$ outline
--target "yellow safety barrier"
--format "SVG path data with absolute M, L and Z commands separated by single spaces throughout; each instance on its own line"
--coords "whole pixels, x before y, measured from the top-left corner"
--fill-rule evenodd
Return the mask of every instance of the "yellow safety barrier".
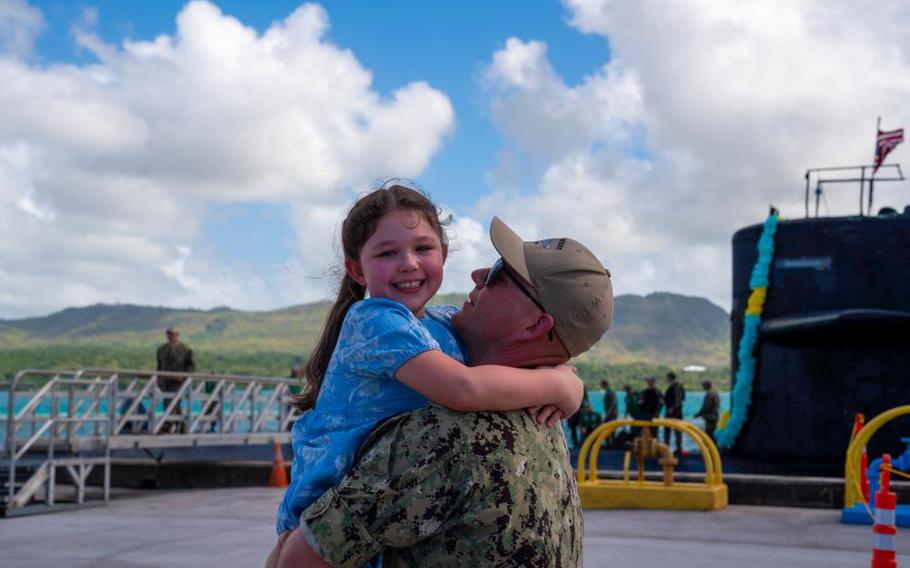
M 900 416 L 910 414 L 910 404 L 893 408 L 878 415 L 867 423 L 851 441 L 846 452 L 845 473 L 845 508 L 851 508 L 860 503 L 867 504 L 863 494 L 860 482 L 860 465 L 862 454 L 872 436 L 883 426 L 888 422 Z
M 650 421 L 627 419 L 619 419 L 602 424 L 587 437 L 580 450 L 577 466 L 577 480 L 582 507 L 600 509 L 666 509 L 689 510 L 718 510 L 726 508 L 728 501 L 728 490 L 723 480 L 720 456 L 715 444 L 704 431 L 682 420 L 674 419 L 655 419 Z M 642 464 L 638 464 L 639 470 L 636 480 L 629 480 L 630 453 L 626 452 L 624 460 L 624 472 L 622 480 L 598 479 L 597 460 L 606 439 L 617 429 L 626 426 L 650 428 L 656 433 L 656 427 L 667 427 L 681 431 L 694 440 L 705 463 L 705 483 L 677 482 L 672 481 L 672 467 L 668 481 L 666 465 L 664 481 L 658 482 L 644 480 Z

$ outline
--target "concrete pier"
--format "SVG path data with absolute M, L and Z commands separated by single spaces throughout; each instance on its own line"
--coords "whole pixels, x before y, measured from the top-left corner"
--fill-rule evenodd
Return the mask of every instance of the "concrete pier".
M 154 491 L 119 491 L 109 505 L 45 515 L 26 516 L 0 520 L 0 565 L 15 568 L 75 567 L 84 568 L 130 568 L 218 566 L 222 568 L 261 566 L 274 540 L 274 513 L 283 490 L 264 488 L 237 488 L 233 489 Z M 839 525 L 837 510 L 732 505 L 728 510 L 714 513 L 655 511 L 585 511 L 585 566 L 643 568 L 672 565 L 678 568 L 715 568 L 772 566 L 841 568 L 869 565 L 873 539 L 870 527 Z M 910 562 L 910 531 L 897 535 L 898 564 Z

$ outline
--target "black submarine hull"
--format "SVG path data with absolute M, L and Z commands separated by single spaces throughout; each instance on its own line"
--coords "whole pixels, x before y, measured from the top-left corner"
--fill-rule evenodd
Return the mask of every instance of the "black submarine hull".
M 910 403 L 910 214 L 883 217 L 838 217 L 784 220 L 777 229 L 770 279 L 755 356 L 756 367 L 747 419 L 729 454 L 734 457 L 769 464 L 804 464 L 815 473 L 841 473 L 855 413 L 862 412 L 867 421 L 885 410 Z M 733 237 L 733 300 L 731 316 L 732 370 L 735 379 L 739 364 L 737 355 L 750 288 L 749 278 L 757 257 L 757 245 L 763 225 L 755 225 L 738 230 Z M 905 449 L 900 437 L 910 437 L 910 419 L 899 418 L 880 430 L 869 445 L 872 456 L 888 451 L 898 455 Z

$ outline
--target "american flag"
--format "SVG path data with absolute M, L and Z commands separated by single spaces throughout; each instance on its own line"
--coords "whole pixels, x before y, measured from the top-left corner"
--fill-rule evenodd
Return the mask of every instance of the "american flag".
M 900 143 L 904 140 L 903 129 L 896 129 L 898 130 L 886 131 L 878 130 L 875 156 L 874 173 L 880 166 L 890 152 Z

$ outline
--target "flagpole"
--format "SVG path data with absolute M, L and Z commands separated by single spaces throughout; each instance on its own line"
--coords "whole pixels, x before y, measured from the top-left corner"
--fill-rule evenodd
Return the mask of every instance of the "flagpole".
M 867 210 L 867 214 L 871 215 L 872 205 L 873 201 L 874 183 L 874 177 L 877 172 L 878 167 L 874 167 L 870 179 L 870 188 L 869 193 Z M 877 161 L 878 147 L 878 137 L 880 130 L 881 126 L 881 118 L 879 115 L 877 118 L 876 134 L 876 140 L 875 161 Z

